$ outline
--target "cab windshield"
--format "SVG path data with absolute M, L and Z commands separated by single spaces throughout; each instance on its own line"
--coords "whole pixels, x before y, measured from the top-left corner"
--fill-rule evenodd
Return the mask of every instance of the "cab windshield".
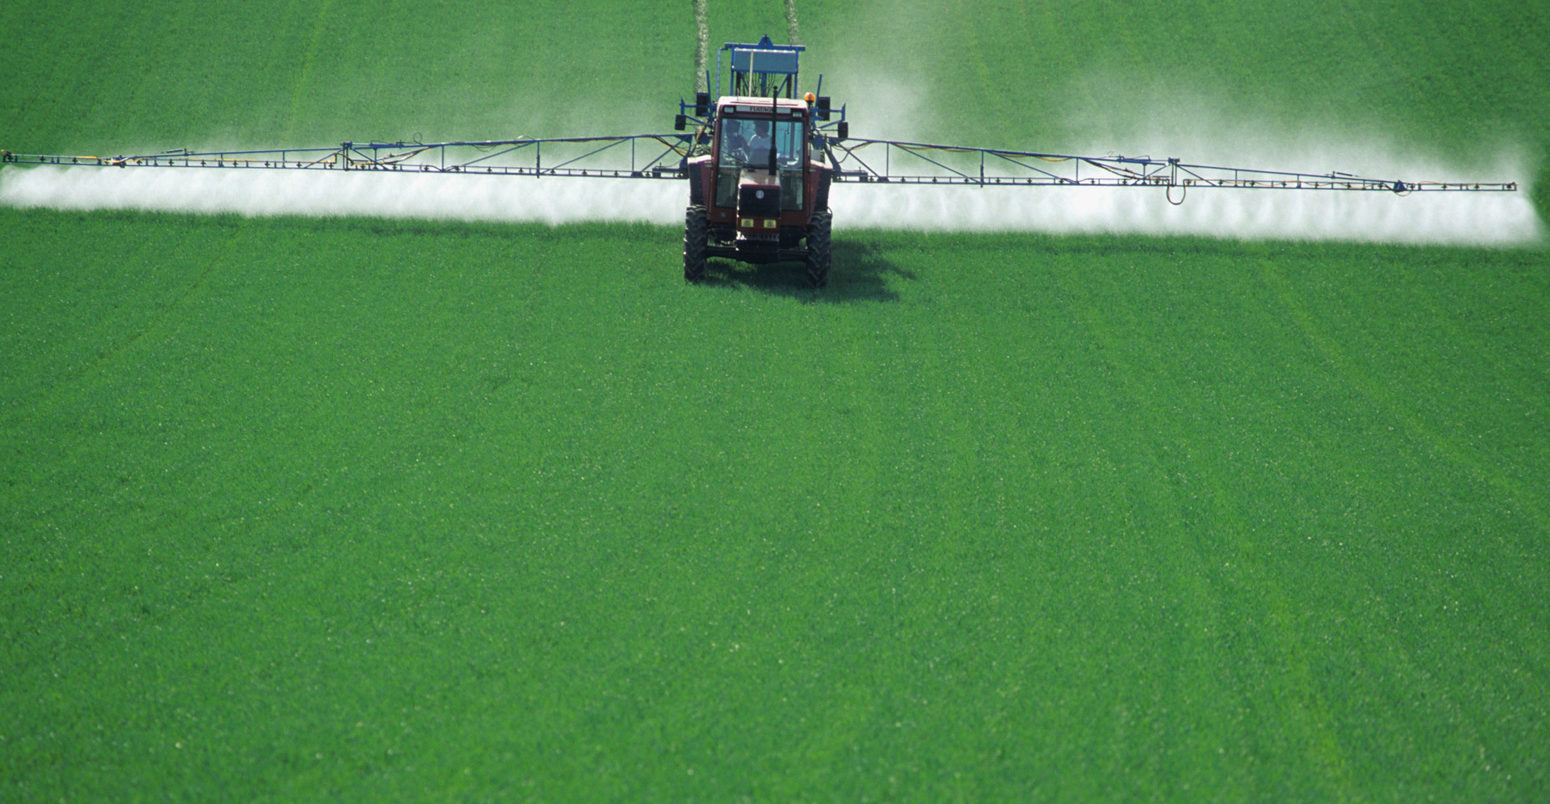
M 720 167 L 768 169 L 771 147 L 775 149 L 777 167 L 783 170 L 799 167 L 801 156 L 801 123 L 797 121 L 728 118 L 723 121 L 720 148 Z

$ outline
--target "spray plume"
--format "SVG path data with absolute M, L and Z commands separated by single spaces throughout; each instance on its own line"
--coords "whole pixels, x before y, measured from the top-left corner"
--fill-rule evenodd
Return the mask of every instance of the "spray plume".
M 318 171 L 254 171 L 147 168 L 43 167 L 0 172 L 0 203 L 14 207 L 76 210 L 137 209 L 203 214 L 232 213 L 255 216 L 350 216 L 559 224 L 580 221 L 648 222 L 665 224 L 681 221 L 686 192 L 681 182 L 671 181 L 533 178 L 439 174 Z
M 1170 205 L 1159 188 L 1048 188 L 863 185 L 839 183 L 830 192 L 838 227 L 944 231 L 1034 231 L 1052 233 L 1099 233 L 1182 234 L 1220 237 L 1484 245 L 1504 246 L 1538 242 L 1542 228 L 1527 188 L 1517 193 L 1423 193 L 1399 199 L 1388 193 L 1361 192 L 1192 190 L 1183 206 Z M 204 214 L 351 216 L 560 224 L 579 221 L 647 222 L 665 225 L 679 224 L 688 195 L 682 182 L 419 174 L 194 170 L 163 168 L 38 167 L 0 172 L 0 204 L 17 208 L 94 209 L 138 209 Z
M 1181 207 L 1169 204 L 1161 188 L 948 187 L 836 184 L 830 194 L 837 227 L 948 231 L 1034 231 L 1050 233 L 1178 234 L 1218 237 L 1510 246 L 1541 242 L 1543 229 L 1526 182 L 1533 161 L 1525 151 L 1507 148 L 1490 160 L 1443 161 L 1376 138 L 1258 129 L 1202 107 L 1183 113 L 1149 115 L 1151 124 L 1089 118 L 1085 129 L 1101 133 L 1077 153 L 1176 156 L 1189 161 L 1325 173 L 1336 169 L 1374 178 L 1446 181 L 1521 181 L 1515 193 L 1418 193 L 1401 199 L 1387 192 L 1359 192 L 1192 189 Z M 0 205 L 70 209 L 131 209 L 257 215 L 365 216 L 560 224 L 579 220 L 681 224 L 688 194 L 684 182 L 325 171 L 200 170 L 162 168 L 41 167 L 0 171 Z M 910 139 L 930 137 L 931 106 L 898 75 L 868 81 L 858 68 L 850 114 L 868 135 Z
M 1398 197 L 1389 192 L 1190 188 L 1182 206 L 1169 204 L 1163 188 L 954 187 L 836 184 L 831 197 L 837 227 L 875 227 L 945 231 L 1034 231 L 1050 233 L 1188 235 L 1241 239 L 1276 239 L 1507 246 L 1541 243 L 1543 229 L 1527 179 L 1534 175 L 1532 157 L 1525 149 L 1503 144 L 1485 156 L 1443 159 L 1370 131 L 1356 135 L 1331 128 L 1269 127 L 1260 120 L 1232 113 L 1212 95 L 1164 88 L 1152 94 L 1158 101 L 1084 108 L 1056 128 L 1070 129 L 1057 143 L 1033 143 L 1016 140 L 978 144 L 1085 154 L 1178 157 L 1187 162 L 1323 174 L 1338 171 L 1372 178 L 1413 181 L 1518 181 L 1518 192 L 1430 192 Z M 933 142 L 953 142 L 952 127 L 939 125 L 939 105 L 928 102 L 928 77 L 904 75 L 868 64 L 853 64 L 845 70 L 853 132 L 862 136 Z M 903 172 L 927 175 L 943 172 L 916 161 Z M 1090 87 L 1074 96 L 1112 97 L 1112 93 Z

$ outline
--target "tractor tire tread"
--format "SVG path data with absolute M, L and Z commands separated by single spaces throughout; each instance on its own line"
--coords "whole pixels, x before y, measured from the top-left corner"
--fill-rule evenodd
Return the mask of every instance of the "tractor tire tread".
M 689 282 L 698 282 L 704 279 L 707 264 L 706 253 L 709 226 L 706 208 L 702 205 L 690 205 L 686 211 L 686 217 L 683 256 L 684 262 L 684 279 Z
M 815 289 L 825 288 L 827 284 L 832 255 L 831 241 L 832 213 L 829 208 L 814 211 L 806 233 L 807 247 L 806 268 L 809 281 Z

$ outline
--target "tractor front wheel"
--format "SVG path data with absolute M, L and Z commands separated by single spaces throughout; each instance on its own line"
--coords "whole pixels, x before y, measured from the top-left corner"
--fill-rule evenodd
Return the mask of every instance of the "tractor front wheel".
M 808 226 L 806 235 L 807 249 L 806 263 L 808 278 L 814 288 L 822 288 L 826 286 L 831 260 L 831 236 L 832 211 L 826 208 L 815 211 Z
M 704 278 L 706 270 L 706 251 L 708 235 L 708 219 L 706 209 L 702 204 L 687 207 L 683 253 L 685 281 L 698 282 Z

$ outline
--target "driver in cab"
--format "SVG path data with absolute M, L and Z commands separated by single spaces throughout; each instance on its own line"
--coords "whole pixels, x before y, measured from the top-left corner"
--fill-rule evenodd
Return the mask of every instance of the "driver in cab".
M 768 164 L 770 157 L 770 150 L 773 144 L 770 134 L 770 122 L 763 120 L 741 121 L 742 154 L 744 158 L 744 164 L 753 167 L 763 166 Z

